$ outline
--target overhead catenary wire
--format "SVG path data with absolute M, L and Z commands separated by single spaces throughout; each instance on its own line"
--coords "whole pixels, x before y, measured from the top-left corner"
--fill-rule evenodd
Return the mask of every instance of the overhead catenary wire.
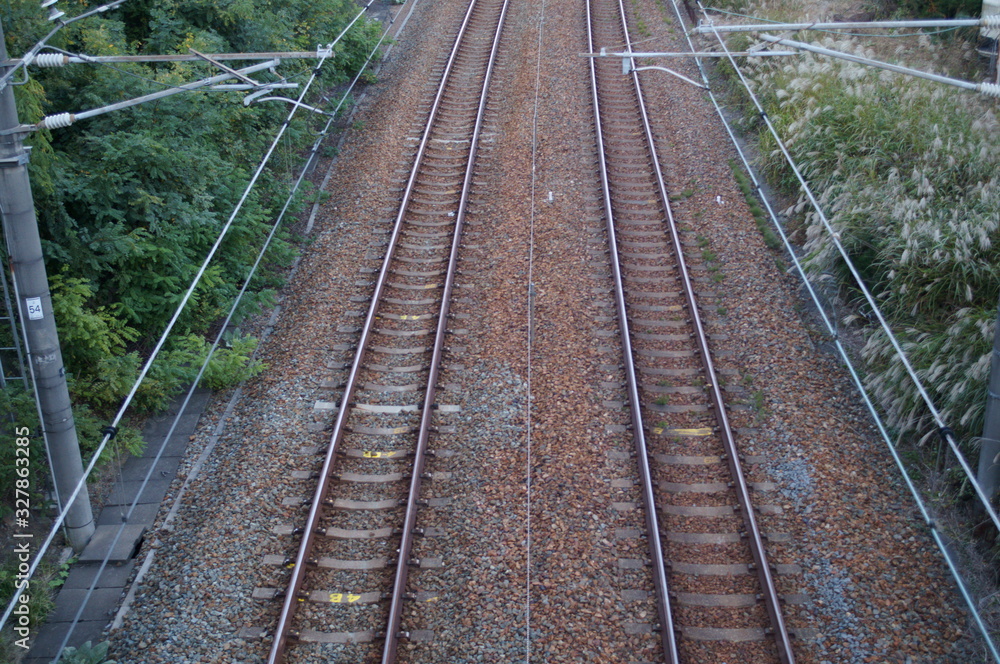
M 224 73 L 215 76 L 179 86 L 175 86 L 150 94 L 101 107 L 75 113 L 63 112 L 47 116 L 35 125 L 34 129 L 53 129 L 67 127 L 79 120 L 86 119 L 152 101 L 156 101 L 165 97 L 194 90 L 234 78 L 234 74 Z M 271 60 L 241 69 L 239 73 L 245 74 L 265 70 L 280 64 L 280 60 Z
M 146 63 L 169 62 L 206 62 L 202 57 L 192 54 L 93 56 L 68 51 L 49 45 L 45 45 L 41 48 L 49 49 L 55 53 L 38 53 L 29 65 L 40 67 L 60 67 L 69 64 Z M 307 59 L 318 59 L 322 54 L 320 48 L 315 51 L 284 51 L 245 53 L 227 53 L 209 54 L 213 60 L 223 61 L 232 60 Z M 19 64 L 23 60 L 11 59 L 8 64 Z
M 207 92 L 201 89 L 193 90 L 182 85 L 163 82 L 111 64 L 113 62 L 134 62 L 131 60 L 121 60 L 121 55 L 114 59 L 76 54 L 46 44 L 45 48 L 54 51 L 53 53 L 41 53 L 34 59 L 34 64 L 47 61 L 46 56 L 52 56 L 65 59 L 69 61 L 95 65 L 113 70 L 119 73 L 160 87 L 164 89 L 172 89 L 180 91 L 188 91 Z M 246 60 L 271 60 L 279 62 L 285 58 L 306 56 L 295 52 L 281 53 L 268 53 L 246 54 Z M 193 56 L 185 58 L 178 57 L 176 61 L 191 61 L 204 64 L 205 60 Z M 318 53 L 311 52 L 307 55 L 312 58 L 319 57 Z M 212 91 L 217 90 L 224 86 L 213 86 Z M 267 88 L 271 84 L 265 83 L 260 86 Z M 136 60 L 135 62 L 145 62 L 142 60 Z
M 533 540 L 531 512 L 533 495 L 532 470 L 532 417 L 533 411 L 532 388 L 533 370 L 532 361 L 535 321 L 535 300 L 534 267 L 535 229 L 538 179 L 537 175 L 538 149 L 538 110 L 540 97 L 542 52 L 544 41 L 545 15 L 546 1 L 542 0 L 539 17 L 534 97 L 532 114 L 530 203 L 529 214 L 527 308 L 526 389 L 525 412 L 525 500 L 526 506 L 525 531 L 525 664 L 530 664 L 532 651 L 531 616 L 532 548 Z
M 192 281 L 188 289 L 177 306 L 174 313 L 110 425 L 104 429 L 104 435 L 66 504 L 72 505 L 81 492 L 102 453 L 112 438 L 139 388 L 196 288 L 267 164 L 298 109 L 298 105 L 294 105 L 281 125 L 277 135 L 258 166 L 223 228 Z M 66 519 L 68 510 L 61 507 L 47 536 L 31 563 L 26 578 L 33 576 L 45 554 Z M 369 1 L 354 18 L 328 46 L 329 50 L 322 55 L 309 80 L 304 86 L 299 97 L 299 103 L 305 97 L 323 64 L 332 53 L 332 48 L 367 11 L 373 0 Z M 4 613 L 0 619 L 0 629 L 5 625 L 24 590 L 23 586 L 17 586 Z M 125 0 L 116 0 L 115 6 Z
M 860 376 L 854 367 L 851 357 L 839 339 L 837 328 L 825 311 L 822 300 L 816 292 L 810 280 L 763 189 L 715 94 L 709 88 L 708 95 L 741 160 L 753 183 L 755 191 L 767 210 L 773 226 L 781 238 L 798 274 L 814 303 L 826 329 L 851 376 L 852 380 L 883 439 L 900 473 L 949 569 L 994 661 L 1000 663 L 1000 656 L 980 613 L 976 602 L 971 595 L 935 521 L 926 506 L 887 430 L 876 407 L 868 395 Z M 716 33 L 723 50 L 730 54 L 729 59 L 762 116 L 766 119 L 766 114 L 721 37 Z M 703 64 L 699 58 L 694 59 L 704 81 L 708 84 L 709 80 Z M 681 26 L 685 23 L 676 0 L 672 0 L 674 11 Z M 952 436 L 946 426 L 938 430 L 952 443 Z M 685 37 L 692 52 L 696 50 L 688 32 Z M 770 132 L 781 143 L 772 126 Z M 700 10 L 705 13 L 705 8 L 699 3 Z M 972 484 L 978 488 L 978 483 L 973 479 Z M 850 259 L 845 256 L 845 260 L 850 264 Z M 894 339 L 889 329 L 887 334 Z M 799 177 L 803 187 L 807 186 Z

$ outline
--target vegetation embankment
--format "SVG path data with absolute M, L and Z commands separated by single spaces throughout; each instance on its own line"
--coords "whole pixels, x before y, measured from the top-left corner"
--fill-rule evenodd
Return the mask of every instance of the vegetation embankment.
M 243 92 L 203 91 L 183 93 L 81 121 L 67 128 L 32 132 L 30 175 L 81 446 L 86 459 L 102 438 L 100 431 L 120 405 L 239 199 L 291 106 L 275 102 L 243 106 Z M 119 9 L 64 26 L 47 44 L 64 52 L 100 56 L 241 52 L 312 51 L 332 41 L 361 9 L 352 0 L 289 0 L 283 3 L 131 0 Z M 139 418 L 163 408 L 196 374 L 211 345 L 206 339 L 228 312 L 300 167 L 299 149 L 313 141 L 319 116 L 298 113 L 265 173 L 251 193 L 136 397 L 131 411 Z M 221 73 L 207 62 L 118 62 L 29 69 L 26 82 L 16 87 L 15 95 L 21 124 L 34 124 L 47 115 L 95 109 Z M 319 95 L 356 74 L 379 38 L 380 25 L 362 20 L 351 29 L 322 68 L 307 103 L 322 105 Z M 52 29 L 36 0 L 12 0 L 0 8 L 7 50 L 17 58 Z M 268 303 L 294 253 L 295 236 L 284 230 L 273 244 L 237 315 L 237 321 Z M 202 383 L 220 389 L 261 371 L 263 367 L 251 358 L 257 340 L 240 336 L 216 353 Z M 13 383 L 0 392 L 0 419 L 39 431 L 33 400 Z M 257 81 L 305 83 L 317 60 L 284 60 L 277 70 L 252 74 Z M 39 504 L 48 481 L 41 438 L 33 437 L 31 483 Z M 0 445 L 0 487 L 13 486 L 15 475 L 14 445 Z M 142 445 L 137 430 L 125 427 L 115 443 L 133 450 Z M 76 0 L 58 5 L 71 17 L 102 3 Z M 14 494 L 0 496 L 0 517 L 10 517 Z M 0 346 L 11 346 L 9 326 L 0 328 Z M 4 356 L 8 374 L 16 372 Z
M 964 441 L 981 434 L 990 354 L 1000 292 L 1000 144 L 995 101 L 949 86 L 823 56 L 803 55 L 787 59 L 746 59 L 740 65 L 822 207 L 830 225 L 875 298 L 946 421 Z M 884 333 L 875 322 L 819 214 L 807 202 L 798 183 L 757 114 L 747 109 L 742 126 L 758 136 L 762 165 L 770 181 L 794 204 L 787 211 L 789 227 L 797 229 L 807 267 L 815 276 L 831 275 L 854 300 L 856 314 L 844 321 L 864 326 L 866 385 L 887 413 L 890 425 L 903 435 L 925 438 L 937 429 Z M 795 39 L 816 41 L 833 48 L 970 80 L 982 80 L 983 72 L 974 50 L 976 33 L 948 33 L 900 38 L 868 38 L 840 34 L 800 33 Z M 971 10 L 968 2 L 938 7 L 939 13 L 951 15 Z M 741 6 L 733 11 L 767 17 L 767 8 Z M 900 6 L 895 17 L 921 16 L 914 7 Z
M 100 438 L 99 429 L 120 404 L 239 199 L 290 106 L 278 103 L 241 104 L 243 92 L 202 91 L 185 93 L 81 121 L 68 128 L 31 133 L 31 178 L 59 329 L 84 455 Z M 351 0 L 294 0 L 278 5 L 250 2 L 221 4 L 193 0 L 127 3 L 119 10 L 70 24 L 47 43 L 63 51 L 91 55 L 142 55 L 199 52 L 315 51 L 318 44 L 329 43 L 360 9 Z M 288 190 L 298 164 L 295 152 L 313 138 L 311 120 L 303 112 L 293 121 L 264 178 L 254 187 L 135 401 L 135 413 L 157 412 L 196 372 L 209 347 L 204 337 L 227 313 Z M 30 70 L 30 79 L 15 90 L 21 123 L 35 123 L 47 115 L 97 108 L 220 73 L 205 62 L 140 63 L 132 62 Z M 378 39 L 378 24 L 361 22 L 338 44 L 335 57 L 322 69 L 314 90 L 323 91 L 355 74 Z M 9 52 L 16 58 L 51 28 L 35 1 L 15 0 L 0 10 Z M 294 249 L 287 230 L 274 243 L 239 312 L 243 317 L 268 302 Z M 203 382 L 217 389 L 261 370 L 249 360 L 255 340 L 235 339 L 214 360 Z M 277 72 L 291 83 L 304 83 L 316 60 L 286 60 Z M 64 10 L 74 14 L 99 3 L 77 2 Z M 30 401 L 17 415 L 32 425 Z M 279 80 L 267 71 L 252 75 L 261 82 Z M 135 432 L 118 435 L 126 444 L 138 444 Z M 0 456 L 0 481 L 7 466 Z M 6 399 L 24 402 L 9 392 Z

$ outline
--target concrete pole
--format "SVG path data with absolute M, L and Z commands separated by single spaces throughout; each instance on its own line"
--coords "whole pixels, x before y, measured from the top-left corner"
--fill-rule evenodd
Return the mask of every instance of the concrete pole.
M 64 507 L 82 476 L 82 462 L 52 307 L 27 168 L 29 153 L 24 147 L 19 133 L 0 135 L 0 203 L 2 207 L 2 223 L 18 299 L 18 305 L 26 336 L 26 341 L 53 479 L 60 507 Z M 85 486 L 70 508 L 64 523 L 69 543 L 77 553 L 84 548 L 95 530 L 88 492 Z M 12 86 L 7 85 L 0 93 L 0 132 L 19 126 Z M 0 25 L 0 62 L 5 62 L 8 57 Z M 13 440 L 0 440 L 0 444 L 13 444 Z M 8 70 L 0 66 L 0 75 Z
M 977 479 L 985 495 L 992 499 L 1000 489 L 1000 313 L 998 313 L 998 321 L 994 336 L 984 427 L 982 434 Z

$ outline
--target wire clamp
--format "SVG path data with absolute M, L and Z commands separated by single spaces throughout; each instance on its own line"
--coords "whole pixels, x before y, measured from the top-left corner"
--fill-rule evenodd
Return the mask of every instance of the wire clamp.
M 20 167 L 28 164 L 30 160 L 30 147 L 25 147 L 22 151 L 15 155 L 8 157 L 0 158 L 0 168 Z
M 118 428 L 112 425 L 108 425 L 101 430 L 101 433 L 108 436 L 109 440 L 114 439 L 118 432 Z
M 946 426 L 943 426 L 938 429 L 938 433 L 944 443 L 949 443 L 949 437 L 954 437 L 954 433 L 952 429 Z

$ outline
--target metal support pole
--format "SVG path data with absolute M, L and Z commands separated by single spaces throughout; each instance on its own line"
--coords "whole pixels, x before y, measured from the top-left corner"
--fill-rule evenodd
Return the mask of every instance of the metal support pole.
M 1000 489 L 1000 313 L 998 313 L 998 322 L 994 337 L 987 399 L 977 475 L 977 480 L 985 495 L 992 499 Z
M 711 23 L 707 24 L 703 23 L 691 30 L 691 34 L 712 34 L 716 32 L 737 32 L 780 31 L 816 30 L 827 31 L 847 29 L 853 30 L 870 29 L 898 29 L 902 28 L 921 29 L 972 27 L 985 26 L 993 22 L 985 19 L 976 18 L 972 19 L 955 19 L 892 21 L 828 22 L 772 23 L 761 23 L 733 25 Z
M 994 97 L 1000 97 L 1000 86 L 990 83 L 974 83 L 909 68 L 815 45 L 782 38 L 762 33 L 759 38 L 769 42 L 844 60 L 887 70 L 950 85 Z
M 65 502 L 82 479 L 82 463 L 53 313 L 27 167 L 30 152 L 23 145 L 21 133 L 0 134 L 0 210 L 22 322 L 24 327 L 29 361 L 33 374 L 44 436 L 48 450 L 53 480 L 61 509 L 67 509 Z M 78 553 L 87 544 L 95 529 L 88 493 L 85 486 L 68 510 L 65 523 L 68 542 Z M 0 93 L 0 132 L 19 127 L 13 91 L 8 85 Z M 0 63 L 8 59 L 0 25 Z M 8 67 L 1 67 L 0 76 L 5 73 Z M 1 440 L 0 444 L 13 444 Z

